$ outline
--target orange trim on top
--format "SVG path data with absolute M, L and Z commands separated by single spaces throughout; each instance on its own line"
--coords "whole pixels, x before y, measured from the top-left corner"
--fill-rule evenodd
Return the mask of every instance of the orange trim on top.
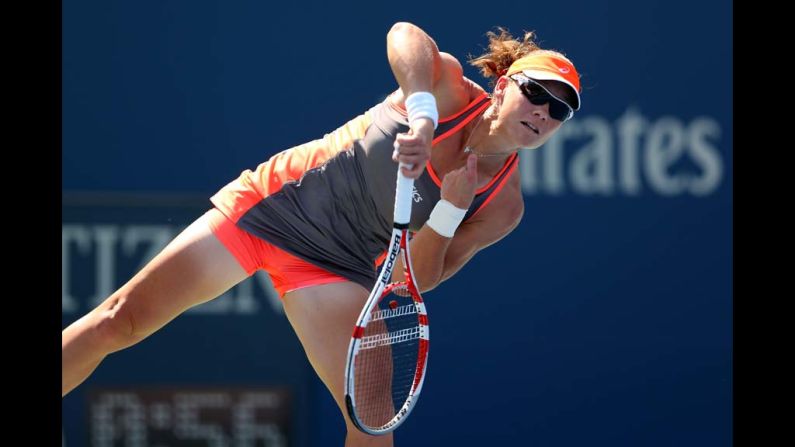
M 490 188 L 510 166 L 518 156 L 518 153 L 514 153 L 506 162 L 499 172 L 496 174 L 488 184 L 476 191 L 476 194 L 480 194 Z
M 373 120 L 372 113 L 366 112 L 321 138 L 296 146 L 273 155 L 269 160 L 258 165 L 255 170 L 246 169 L 234 180 L 226 185 L 209 199 L 224 215 L 235 223 L 252 207 L 266 197 L 279 191 L 285 183 L 298 181 L 304 173 L 320 166 L 339 153 L 350 148 L 353 141 L 362 138 Z
M 470 116 L 463 120 L 455 126 L 432 140 L 432 146 L 440 142 L 456 132 L 470 122 L 477 116 L 490 106 L 490 102 L 486 102 L 476 109 Z
M 246 170 L 236 179 L 226 185 L 214 194 L 210 199 L 211 203 L 226 217 L 236 224 L 241 217 L 250 209 L 262 200 L 262 196 L 257 191 L 250 178 L 252 171 Z
M 466 112 L 476 103 L 482 100 L 489 95 L 484 91 L 482 94 L 472 101 L 463 109 L 457 113 L 453 115 L 439 120 L 440 123 L 450 121 L 457 118 L 461 115 Z
M 475 104 L 480 101 L 489 94 L 485 92 L 479 96 L 475 99 L 469 102 L 462 110 L 458 112 L 453 115 L 443 118 L 439 119 L 439 123 L 447 122 L 456 118 L 467 111 Z M 390 106 L 397 111 L 403 116 L 407 116 L 407 113 L 404 107 L 391 101 L 386 101 Z M 392 94 L 389 95 L 392 96 Z
M 486 108 L 490 105 L 488 102 L 482 105 L 468 117 L 460 123 L 441 135 L 435 138 L 432 142 L 432 146 L 433 146 L 452 135 L 470 122 Z M 441 182 L 434 170 L 429 159 L 426 163 L 426 167 L 431 177 L 438 187 L 441 187 Z
M 480 188 L 476 191 L 476 195 L 482 193 L 492 186 L 495 181 L 497 181 L 502 173 L 507 169 L 509 169 L 510 166 L 518 156 L 518 153 L 514 153 L 511 157 L 508 158 L 503 166 L 497 174 L 493 176 L 489 183 L 484 186 Z M 433 168 L 429 160 L 426 164 L 426 169 L 434 182 L 441 189 L 441 182 L 439 178 L 433 169 Z
M 437 186 L 437 187 L 441 188 L 441 182 L 439 178 L 437 176 L 431 164 L 430 160 L 429 159 L 426 163 L 426 170 L 429 174 L 434 182 Z
M 501 182 L 487 199 L 481 205 L 467 220 L 470 219 L 476 215 L 497 195 L 505 185 L 512 174 L 516 169 L 518 165 L 518 161 L 517 163 L 513 163 L 513 165 L 510 170 Z

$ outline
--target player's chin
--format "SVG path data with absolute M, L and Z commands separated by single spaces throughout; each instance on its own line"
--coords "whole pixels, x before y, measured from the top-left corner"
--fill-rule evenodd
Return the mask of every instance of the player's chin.
M 538 135 L 532 134 L 534 135 L 523 135 L 523 137 L 518 139 L 517 144 L 518 147 L 533 149 L 538 147 L 542 145 L 543 143 L 542 139 Z
M 524 134 L 520 146 L 524 148 L 533 149 L 537 148 L 541 146 L 548 141 L 551 136 L 552 132 L 540 133 L 536 134 L 535 132 L 528 133 Z
M 520 122 L 514 129 L 515 140 L 520 146 L 527 147 L 528 145 L 537 144 L 536 142 L 540 139 L 540 133 L 537 129 L 533 129 L 528 126 L 523 122 Z

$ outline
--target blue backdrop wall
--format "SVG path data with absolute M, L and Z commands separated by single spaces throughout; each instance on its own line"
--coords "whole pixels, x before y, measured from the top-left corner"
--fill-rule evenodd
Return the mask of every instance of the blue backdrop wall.
M 574 61 L 582 76 L 583 110 L 540 150 L 522 153 L 520 171 L 526 211 L 521 226 L 502 241 L 478 254 L 459 274 L 426 296 L 433 331 L 428 376 L 418 408 L 396 434 L 397 445 L 557 445 L 732 445 L 732 11 L 730 2 L 608 0 L 534 3 L 505 0 L 498 3 L 403 1 L 398 4 L 367 2 L 158 1 L 108 2 L 63 2 L 63 128 L 64 252 L 63 325 L 69 324 L 130 277 L 152 252 L 208 207 L 207 197 L 240 173 L 284 149 L 322 136 L 384 98 L 396 85 L 386 60 L 385 35 L 395 21 L 411 21 L 426 30 L 442 49 L 464 61 L 486 48 L 485 32 L 501 25 L 520 36 L 523 30 L 536 30 L 542 46 L 562 51 Z M 231 440 L 233 423 L 195 409 L 204 404 L 233 412 L 252 403 L 273 425 L 251 428 L 276 445 L 312 446 L 341 445 L 344 434 L 340 415 L 311 370 L 270 289 L 265 275 L 233 290 L 224 300 L 184 315 L 141 345 L 109 357 L 83 386 L 63 399 L 65 445 L 107 445 L 115 439 L 177 439 L 169 428 L 179 411 L 197 417 L 192 432 Z M 465 75 L 487 87 L 487 82 L 465 63 Z

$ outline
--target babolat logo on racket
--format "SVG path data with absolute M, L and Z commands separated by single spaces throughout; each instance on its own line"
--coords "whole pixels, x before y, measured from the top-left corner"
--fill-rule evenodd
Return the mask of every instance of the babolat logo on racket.
M 385 273 L 381 279 L 382 284 L 387 285 L 387 283 L 391 281 L 391 272 L 396 258 L 399 252 L 400 246 L 400 241 L 401 235 L 399 234 L 394 235 L 393 248 L 390 254 L 385 267 Z

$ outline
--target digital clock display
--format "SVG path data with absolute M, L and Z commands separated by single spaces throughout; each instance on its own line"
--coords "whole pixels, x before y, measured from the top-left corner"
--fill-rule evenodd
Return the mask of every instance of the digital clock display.
M 110 389 L 95 389 L 89 392 L 89 406 L 88 417 L 90 444 L 95 447 L 109 447 L 113 446 L 138 447 L 205 446 L 211 447 L 238 446 L 249 446 L 288 447 L 291 412 L 290 390 L 284 388 L 247 388 L 243 389 L 215 388 L 163 388 L 129 389 L 115 388 Z

